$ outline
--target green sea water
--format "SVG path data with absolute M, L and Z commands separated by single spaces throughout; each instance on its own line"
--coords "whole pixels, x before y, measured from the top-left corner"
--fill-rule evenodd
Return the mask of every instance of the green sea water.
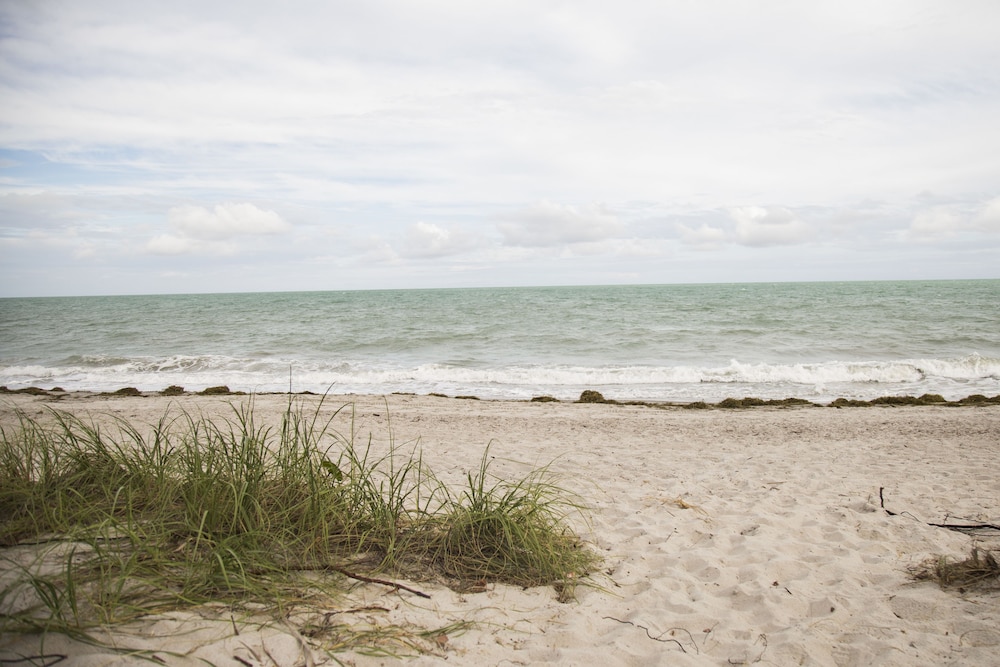
M 930 393 L 956 399 L 973 393 L 1000 394 L 1000 280 L 736 284 L 502 288 L 0 299 L 0 383 L 12 389 L 29 386 L 110 391 L 127 385 L 150 391 L 176 384 L 192 390 L 223 384 L 244 391 L 300 391 L 384 394 L 394 392 L 462 394 L 485 398 L 576 397 L 587 388 L 621 400 L 720 400 L 728 396 L 799 397 L 816 400 Z

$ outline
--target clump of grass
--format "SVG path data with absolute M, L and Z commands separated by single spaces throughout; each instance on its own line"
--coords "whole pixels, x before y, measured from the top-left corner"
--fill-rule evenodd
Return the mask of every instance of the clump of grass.
M 444 572 L 462 582 L 481 580 L 498 580 L 525 586 L 552 584 L 564 585 L 586 574 L 596 563 L 594 555 L 583 548 L 578 537 L 563 524 L 563 517 L 568 513 L 582 508 L 564 490 L 549 482 L 548 470 L 543 468 L 516 482 L 510 482 L 490 476 L 487 450 L 476 473 L 467 474 L 467 485 L 456 498 L 449 495 L 440 526 L 440 540 L 434 540 L 434 558 Z
M 943 588 L 955 588 L 965 590 L 971 589 L 986 590 L 1000 589 L 1000 565 L 995 554 L 989 551 L 973 548 L 969 557 L 965 560 L 955 561 L 942 556 L 925 563 L 913 572 L 914 577 L 920 580 L 934 580 Z
M 567 516 L 581 508 L 541 470 L 510 483 L 489 474 L 487 456 L 459 492 L 447 488 L 429 471 L 416 451 L 403 455 L 391 444 L 387 454 L 375 456 L 371 437 L 359 446 L 354 432 L 342 435 L 330 427 L 341 408 L 326 419 L 290 406 L 277 427 L 256 422 L 252 401 L 234 408 L 233 418 L 211 420 L 186 414 L 164 416 L 146 432 L 121 418 L 89 421 L 55 410 L 44 423 L 20 411 L 16 428 L 0 427 L 0 546 L 35 544 L 39 555 L 33 563 L 12 563 L 0 581 L 0 631 L 85 632 L 88 627 L 121 623 L 146 614 L 222 601 L 236 608 L 263 601 L 278 617 L 304 605 L 329 605 L 342 593 L 343 576 L 362 571 L 445 581 L 459 588 L 481 581 L 554 586 L 562 594 L 597 565 L 597 558 L 567 526 Z

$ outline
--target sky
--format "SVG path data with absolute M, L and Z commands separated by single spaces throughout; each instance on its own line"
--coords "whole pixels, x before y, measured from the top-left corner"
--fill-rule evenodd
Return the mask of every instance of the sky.
M 688 1 L 390 0 L 292 2 L 4 0 L 0 3 L 0 296 L 422 288 L 539 285 L 1000 278 L 1000 3 L 993 0 Z

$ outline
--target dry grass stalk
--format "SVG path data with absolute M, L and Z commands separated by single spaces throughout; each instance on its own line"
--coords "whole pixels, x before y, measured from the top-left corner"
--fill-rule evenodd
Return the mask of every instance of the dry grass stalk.
M 943 588 L 987 590 L 1000 589 L 1000 565 L 995 554 L 989 551 L 973 548 L 969 558 L 959 561 L 954 561 L 944 556 L 933 559 L 919 567 L 914 573 L 915 578 L 922 580 L 934 580 Z

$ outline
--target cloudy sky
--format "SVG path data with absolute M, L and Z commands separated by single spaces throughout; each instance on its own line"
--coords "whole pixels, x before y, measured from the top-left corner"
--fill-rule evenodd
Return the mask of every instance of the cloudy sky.
M 0 296 L 526 285 L 890 279 L 1000 278 L 1000 3 L 993 0 L 688 1 L 390 0 L 292 2 L 4 0 L 0 5 Z

